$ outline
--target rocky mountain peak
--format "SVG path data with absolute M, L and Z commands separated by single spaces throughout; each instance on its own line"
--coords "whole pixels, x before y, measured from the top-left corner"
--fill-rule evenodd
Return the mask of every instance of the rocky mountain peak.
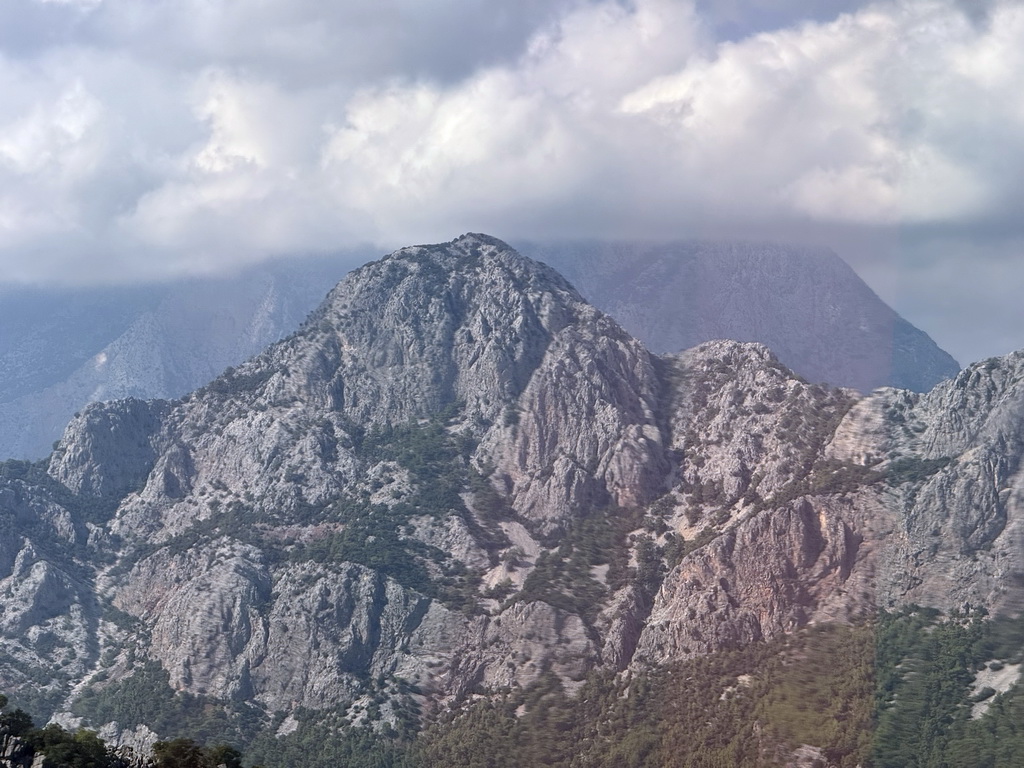
M 570 324 L 595 313 L 553 269 L 519 255 L 500 240 L 470 233 L 446 244 L 408 247 L 351 272 L 332 292 L 295 338 L 272 351 L 269 359 L 255 362 L 286 367 L 293 377 L 304 376 L 303 395 L 362 424 L 400 423 L 434 413 L 459 400 L 473 417 L 493 421 L 520 394 L 554 335 Z
M 136 487 L 148 475 L 157 454 L 157 449 L 153 442 L 160 430 L 162 418 L 171 409 L 167 401 L 148 401 L 126 399 L 109 403 L 92 404 L 72 419 L 49 461 L 49 472 L 52 477 L 75 493 L 98 497 L 122 496 Z

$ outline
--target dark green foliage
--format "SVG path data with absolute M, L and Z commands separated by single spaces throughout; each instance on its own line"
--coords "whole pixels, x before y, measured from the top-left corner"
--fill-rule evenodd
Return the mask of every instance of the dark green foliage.
M 469 457 L 476 448 L 476 441 L 467 432 L 452 434 L 448 428 L 460 409 L 459 404 L 454 404 L 431 419 L 399 426 L 390 426 L 360 434 L 356 449 L 357 455 L 371 465 L 392 461 L 408 472 L 413 488 L 410 494 L 393 504 L 372 504 L 366 496 L 340 499 L 316 516 L 322 520 L 335 520 L 344 524 L 343 529 L 321 540 L 297 549 L 290 555 L 297 560 L 311 559 L 320 562 L 355 562 L 380 571 L 406 586 L 468 612 L 477 610 L 479 575 L 469 571 L 442 551 L 411 538 L 404 533 L 413 518 L 425 516 L 442 519 L 450 515 L 460 516 L 479 542 L 493 552 L 508 542 L 497 526 L 497 513 L 481 524 L 468 512 L 461 495 L 469 487 L 479 496 L 489 484 L 469 469 Z M 492 512 L 501 505 L 500 499 L 487 497 L 486 504 Z
M 0 736 L 13 736 L 21 739 L 28 757 L 45 755 L 47 765 L 57 768 L 128 768 L 128 763 L 115 752 L 110 750 L 95 732 L 84 729 L 71 733 L 55 723 L 36 729 L 30 716 L 21 710 L 6 711 L 7 698 L 0 694 L 0 709 L 5 710 L 0 716 Z M 190 739 L 182 737 L 168 742 L 157 742 L 154 746 L 155 768 L 243 768 L 240 751 L 223 744 L 208 749 Z
M 43 460 L 32 462 L 25 460 L 10 459 L 0 463 L 0 479 L 19 480 L 34 485 L 41 485 L 46 483 L 49 478 L 47 472 L 48 460 Z
M 948 745 L 948 765 L 952 768 L 1017 768 L 1024 763 L 1024 692 L 1018 682 L 1011 690 L 995 699 L 987 713 L 981 719 L 969 721 Z
M 140 666 L 132 676 L 101 689 L 89 688 L 72 704 L 72 711 L 91 723 L 99 724 L 116 721 L 124 728 L 131 728 L 144 723 L 158 734 L 171 737 L 192 738 L 211 743 L 225 741 L 238 744 L 245 743 L 260 726 L 259 713 L 243 705 L 239 706 L 174 691 L 169 684 L 169 674 L 157 661 L 147 661 Z
M 251 728 L 245 741 L 247 757 L 272 768 L 301 765 L 305 768 L 493 768 L 529 765 L 567 768 L 785 766 L 795 748 L 807 744 L 819 747 L 829 763 L 840 768 L 900 766 L 910 768 L 1013 768 L 1024 764 L 1024 694 L 1017 685 L 1001 695 L 990 690 L 971 695 L 970 684 L 978 667 L 997 659 L 1020 662 L 1024 621 L 987 620 L 981 612 L 943 618 L 937 611 L 909 608 L 897 614 L 883 614 L 876 626 L 819 626 L 738 650 L 719 652 L 626 677 L 594 674 L 575 695 L 569 695 L 554 674 L 543 674 L 532 686 L 476 699 L 437 719 L 417 735 L 417 715 L 409 687 L 392 680 L 398 714 L 396 727 L 379 722 L 384 686 L 362 712 L 377 728 L 354 725 L 349 711 L 299 713 L 299 728 L 285 737 L 275 736 L 280 719 L 269 728 Z M 146 715 L 167 726 L 166 699 L 180 724 L 178 733 L 203 726 L 194 713 L 215 704 L 175 694 L 166 686 L 166 674 L 148 664 L 136 677 L 106 690 L 102 719 L 118 719 L 125 726 Z M 107 768 L 93 733 L 68 734 L 54 725 L 37 731 L 24 713 L 7 712 L 0 716 L 0 732 L 28 734 L 28 742 L 73 766 Z M 229 747 L 203 748 L 183 734 L 157 748 L 157 768 L 242 767 L 239 753 Z M 981 699 L 991 701 L 990 711 L 981 719 L 969 720 L 970 706 Z M 639 542 L 640 560 L 654 556 L 653 542 Z
M 152 749 L 156 768 L 217 768 L 221 766 L 228 768 L 242 768 L 241 753 L 235 749 L 226 745 L 219 745 L 212 748 L 206 748 L 189 738 L 180 738 L 165 742 L 157 742 Z
M 384 728 L 388 733 L 377 733 L 371 728 L 353 726 L 345 722 L 339 713 L 301 713 L 298 728 L 286 736 L 277 738 L 271 730 L 264 731 L 246 749 L 246 758 L 258 761 L 269 768 L 291 768 L 296 765 L 305 768 L 413 768 L 418 764 L 404 761 L 408 744 L 400 733 L 407 728 L 400 725 L 399 734 L 389 727 Z
M 405 501 L 390 506 L 373 504 L 360 499 L 337 502 L 325 511 L 325 518 L 343 523 L 341 530 L 295 548 L 289 555 L 294 561 L 337 562 L 353 562 L 372 568 L 425 595 L 443 601 L 451 607 L 473 609 L 480 575 L 468 571 L 463 564 L 450 558 L 445 552 L 402 534 L 411 519 L 424 513 L 422 508 Z
M 108 753 L 105 743 L 93 732 L 81 729 L 72 734 L 57 725 L 52 724 L 28 734 L 26 740 L 33 748 L 35 752 L 45 754 L 50 762 L 63 768 L 105 768 L 121 765 L 121 761 Z
M 878 637 L 878 726 L 873 761 L 877 768 L 903 766 L 910 768 L 944 765 L 947 746 L 955 722 L 966 720 L 968 710 L 963 706 L 972 677 L 975 646 L 982 637 L 983 629 L 980 619 L 939 622 L 937 612 L 909 609 L 897 614 L 882 614 Z
M 229 366 L 219 377 L 211 382 L 205 387 L 195 392 L 192 397 L 201 395 L 208 392 L 226 397 L 257 390 L 265 384 L 281 370 L 267 366 L 254 368 L 245 374 L 233 367 Z
M 881 479 L 884 475 L 869 466 L 847 462 L 842 462 L 832 459 L 821 459 L 816 463 L 812 472 L 808 479 L 807 489 L 810 494 L 834 494 L 851 492 L 863 485 L 874 483 Z
M 885 475 L 887 483 L 894 486 L 906 483 L 915 483 L 924 481 L 947 466 L 951 460 L 948 456 L 932 459 L 926 459 L 914 457 L 897 459 L 889 464 Z
M 216 767 L 207 751 L 190 739 L 180 738 L 167 742 L 157 742 L 153 748 L 156 768 L 216 768 Z
M 705 546 L 720 535 L 720 531 L 713 527 L 704 527 L 692 540 L 682 541 L 678 555 L 679 559 Z
M 7 734 L 20 737 L 25 735 L 34 729 L 34 724 L 30 715 L 21 709 L 7 710 L 8 704 L 8 698 L 0 693 L 0 710 L 4 710 L 0 715 L 0 733 Z
M 537 600 L 546 602 L 553 606 L 579 615 L 588 623 L 599 610 L 608 590 L 591 575 L 595 566 L 608 565 L 607 583 L 612 590 L 617 589 L 638 576 L 628 565 L 629 553 L 625 534 L 640 525 L 639 512 L 613 508 L 593 512 L 587 516 L 574 520 L 562 537 L 557 550 L 541 553 L 515 600 L 527 602 Z M 660 553 L 647 547 L 642 565 L 644 572 L 641 580 L 653 594 L 660 585 L 663 569 Z
M 993 659 L 1019 660 L 1024 641 L 1024 620 L 986 620 L 983 612 L 942 617 L 937 611 L 910 607 L 898 613 L 881 615 L 878 637 L 878 721 L 872 764 L 876 768 L 1005 768 L 1024 764 L 1024 693 L 1018 683 L 1006 693 L 993 696 L 994 691 L 970 695 L 970 685 L 979 666 Z M 980 719 L 970 720 L 972 704 L 985 699 L 993 699 L 990 710 Z
M 520 417 L 520 410 L 515 406 L 510 405 L 506 409 L 503 415 L 503 426 L 508 427 L 519 425 Z
M 47 720 L 51 716 L 65 696 L 69 686 L 68 676 L 64 670 L 37 665 L 28 664 L 0 648 L 0 661 L 6 669 L 14 672 L 22 682 L 9 690 L 13 705 Z
M 468 481 L 466 459 L 473 449 L 472 438 L 463 435 L 453 436 L 444 428 L 448 418 L 442 415 L 425 423 L 386 428 L 367 433 L 361 444 L 359 454 L 370 463 L 393 461 L 408 470 L 412 479 L 419 487 L 416 501 L 425 513 L 440 515 L 463 508 L 461 493 Z
M 530 573 L 516 599 L 523 602 L 542 601 L 562 610 L 580 615 L 586 621 L 592 621 L 606 593 L 605 588 L 590 575 L 590 567 L 585 557 L 568 546 L 555 552 L 542 552 L 536 560 L 535 567 Z
M 764 724 L 764 733 L 790 748 L 803 744 L 820 745 L 829 762 L 841 768 L 851 768 L 863 764 L 870 751 L 873 727 L 875 682 L 874 677 L 875 637 L 871 627 L 848 628 L 833 626 L 821 626 L 804 632 L 802 636 L 789 643 L 777 663 L 769 663 L 765 672 L 764 691 L 757 706 L 757 720 Z
M 296 548 L 290 555 L 293 560 L 322 562 L 355 562 L 377 570 L 393 578 L 403 585 L 431 596 L 441 596 L 435 586 L 425 562 L 431 559 L 443 561 L 445 554 L 418 541 L 401 537 L 400 528 L 416 515 L 416 509 L 405 503 L 392 506 L 374 505 L 358 499 L 334 504 L 326 510 L 326 517 L 343 523 L 344 527 L 338 532 Z
M 105 744 L 94 732 L 82 729 L 72 733 L 55 724 L 48 725 L 42 728 L 36 728 L 30 716 L 20 709 L 7 711 L 8 700 L 6 696 L 0 695 L 0 736 L 17 738 L 21 740 L 21 749 L 25 758 L 30 760 L 33 756 L 46 755 L 47 764 L 64 768 L 125 768 L 124 762 L 108 751 Z
M 802 632 L 787 639 L 703 657 L 624 680 L 599 676 L 590 678 L 576 697 L 568 696 L 553 677 L 544 677 L 530 689 L 477 702 L 427 728 L 409 753 L 410 766 L 493 768 L 546 765 L 567 768 L 661 768 L 669 766 L 783 766 L 788 753 L 802 742 L 818 745 L 836 766 L 855 766 L 866 757 L 869 747 L 873 684 L 872 675 L 873 641 L 871 628 L 826 627 Z

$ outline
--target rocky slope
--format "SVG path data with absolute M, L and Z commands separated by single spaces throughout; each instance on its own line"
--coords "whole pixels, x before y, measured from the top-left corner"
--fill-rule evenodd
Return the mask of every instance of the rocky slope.
M 930 338 L 887 306 L 836 254 L 828 250 L 776 244 L 698 242 L 651 243 L 637 242 L 574 242 L 520 243 L 522 253 L 550 264 L 568 277 L 593 304 L 615 317 L 625 328 L 655 352 L 672 353 L 716 338 L 764 343 L 782 362 L 811 382 L 825 382 L 866 392 L 885 385 L 923 392 L 957 373 L 960 366 Z
M 676 355 L 654 356 L 554 272 L 484 235 L 467 235 L 448 244 L 406 248 L 349 274 L 298 332 L 177 402 L 125 400 L 91 406 L 74 418 L 48 461 L 0 465 L 0 593 L 3 597 L 0 686 L 73 722 L 107 725 L 106 733 L 128 745 L 156 737 L 166 721 L 115 702 L 169 699 L 205 702 L 230 712 L 228 723 L 262 723 L 289 733 L 318 712 L 397 728 L 410 710 L 426 715 L 467 696 L 529 686 L 553 675 L 571 692 L 594 670 L 634 672 L 783 635 L 809 623 L 848 622 L 909 601 L 945 609 L 971 604 L 1014 611 L 1024 590 L 1021 556 L 1022 354 L 973 366 L 926 395 L 886 388 L 867 397 L 802 381 L 761 345 L 718 341 Z

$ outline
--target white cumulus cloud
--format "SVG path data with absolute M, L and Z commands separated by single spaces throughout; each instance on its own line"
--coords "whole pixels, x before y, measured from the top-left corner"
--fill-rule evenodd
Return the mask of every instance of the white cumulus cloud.
M 805 227 L 950 228 L 962 233 L 1019 229 L 1024 156 L 1024 103 L 1017 94 L 1024 77 L 1024 5 L 1009 0 L 988 3 L 980 16 L 952 0 L 892 0 L 848 8 L 848 12 L 716 40 L 722 21 L 687 0 L 589 0 L 483 4 L 474 0 L 358 2 L 326 6 L 313 0 L 240 3 L 227 0 L 111 0 L 65 3 L 12 0 L 0 12 L 0 29 L 19 27 L 18 41 L 0 34 L 0 267 L 8 278 L 127 278 L 192 271 L 292 251 L 324 250 L 357 240 L 391 244 L 445 238 L 470 228 L 507 236 L 650 234 L 683 236 Z M 763 14 L 798 4 L 758 0 Z

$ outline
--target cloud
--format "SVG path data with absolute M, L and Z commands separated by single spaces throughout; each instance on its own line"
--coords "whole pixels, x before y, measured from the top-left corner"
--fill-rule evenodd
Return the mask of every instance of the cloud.
M 593 226 L 593 211 L 613 230 L 690 228 L 710 218 L 724 226 L 777 219 L 885 226 L 975 222 L 1002 208 L 1018 183 L 1024 151 L 1022 117 L 1014 85 L 1024 73 L 1024 62 L 1012 43 L 1024 34 L 1024 6 L 998 5 L 984 30 L 950 3 L 916 2 L 874 5 L 827 23 L 807 23 L 709 47 L 695 15 L 676 3 L 639 2 L 628 8 L 612 3 L 582 9 L 538 37 L 515 67 L 484 71 L 453 88 L 391 87 L 365 92 L 351 103 L 346 126 L 335 135 L 329 156 L 340 177 L 372 180 L 359 196 L 359 204 L 385 222 L 446 221 L 471 211 L 488 220 L 531 206 L 541 223 L 552 210 L 584 229 Z
M 339 195 L 377 222 L 381 234 L 427 228 L 432 236 L 480 222 L 499 231 L 510 227 L 558 229 L 560 221 L 578 229 L 582 220 L 592 221 L 629 199 L 645 199 L 647 183 L 660 184 L 661 178 L 647 176 L 645 138 L 656 126 L 627 118 L 618 107 L 622 97 L 662 71 L 684 65 L 694 52 L 707 47 L 700 21 L 686 3 L 650 0 L 627 7 L 613 2 L 582 7 L 536 35 L 514 67 L 487 68 L 453 87 L 422 83 L 363 90 L 350 104 L 344 124 L 334 132 L 325 152 L 325 171 L 334 181 Z
M 737 24 L 735 8 L 674 0 L 568 0 L 558 3 L 483 4 L 477 0 L 357 2 L 184 0 L 57 2 L 9 0 L 0 17 L 19 27 L 22 43 L 0 31 L 0 266 L 9 279 L 126 279 L 194 271 L 292 251 L 324 250 L 367 239 L 390 245 L 450 237 L 469 228 L 513 236 L 580 235 L 675 236 L 863 228 L 1022 234 L 1019 204 L 1024 167 L 1024 107 L 1016 94 L 1024 72 L 1024 5 L 990 2 L 984 14 L 968 13 L 954 0 L 896 0 L 857 7 L 838 0 L 828 7 L 840 15 L 795 21 L 797 5 L 787 0 L 758 0 L 761 18 L 787 24 L 720 40 L 722 24 Z

